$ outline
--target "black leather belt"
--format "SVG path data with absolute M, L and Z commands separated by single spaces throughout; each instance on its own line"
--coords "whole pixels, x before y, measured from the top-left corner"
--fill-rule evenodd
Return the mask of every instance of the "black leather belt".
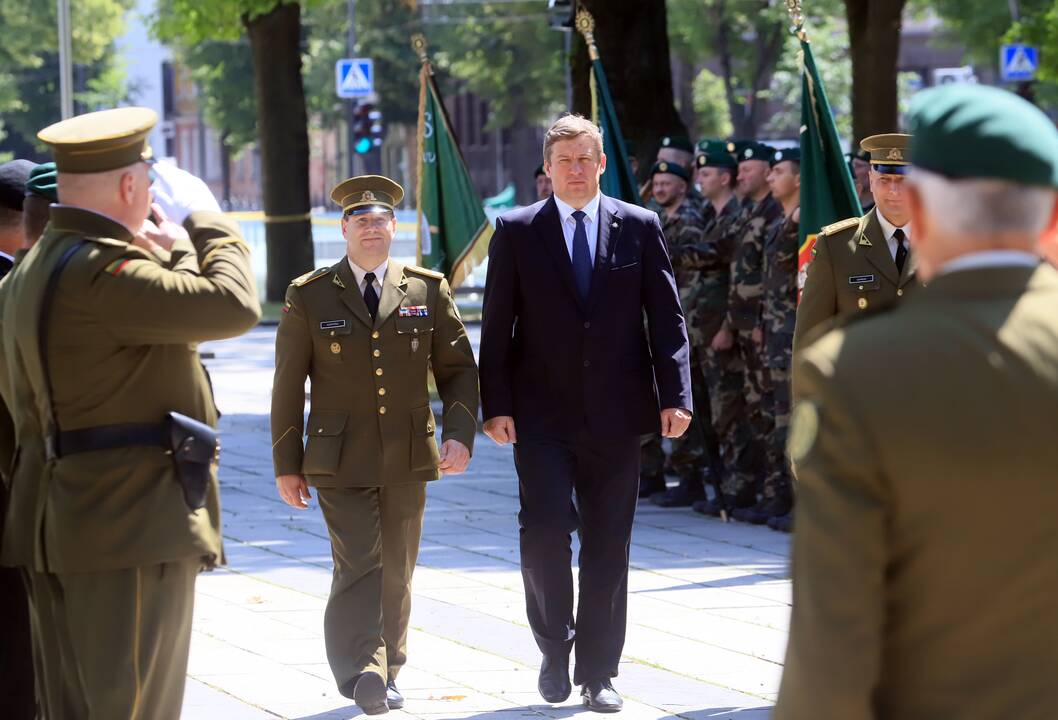
M 93 427 L 60 432 L 57 437 L 56 457 L 92 451 L 113 449 L 131 446 L 150 446 L 168 449 L 169 431 L 168 424 L 126 423 Z

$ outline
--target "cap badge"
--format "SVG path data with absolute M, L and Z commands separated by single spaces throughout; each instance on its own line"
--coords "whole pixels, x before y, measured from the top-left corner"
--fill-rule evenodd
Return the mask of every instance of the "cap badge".
M 729 142 L 726 147 L 728 152 L 733 153 L 735 152 L 736 148 L 735 144 L 733 142 Z
M 753 149 L 752 148 L 748 148 L 744 151 L 744 155 L 746 159 L 749 159 L 753 157 L 754 153 Z
M 671 139 L 670 137 L 667 137 L 663 138 L 661 143 L 663 147 L 668 147 L 671 143 Z
M 903 160 L 902 152 L 898 149 L 894 148 L 889 150 L 887 157 L 887 159 L 892 160 Z
M 376 200 L 374 193 L 369 190 L 363 192 L 361 198 L 361 202 L 370 202 Z
M 778 162 L 782 161 L 783 157 L 783 155 L 782 151 L 777 151 L 775 154 L 774 158 L 776 162 Z
M 661 162 L 658 167 L 660 172 L 664 172 L 663 173 L 668 171 L 668 164 L 665 162 Z

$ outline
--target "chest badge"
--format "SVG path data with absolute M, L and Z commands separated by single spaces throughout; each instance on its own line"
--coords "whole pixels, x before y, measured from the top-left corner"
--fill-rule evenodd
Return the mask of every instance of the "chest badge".
M 872 274 L 868 274 L 866 275 L 861 275 L 851 276 L 847 279 L 850 285 L 856 285 L 866 283 L 873 283 L 875 280 L 875 276 Z
M 339 354 L 341 351 L 341 344 L 337 342 L 332 342 L 330 345 L 330 351 L 334 354 Z
M 398 317 L 428 317 L 428 306 L 424 305 L 420 305 L 418 306 L 403 306 L 398 308 Z
M 330 329 L 342 328 L 346 327 L 346 320 L 342 319 L 343 320 L 334 320 L 324 321 L 320 323 L 320 328 L 325 330 Z
M 415 353 L 419 349 L 420 341 L 418 337 L 413 337 L 410 341 L 410 348 L 412 353 Z

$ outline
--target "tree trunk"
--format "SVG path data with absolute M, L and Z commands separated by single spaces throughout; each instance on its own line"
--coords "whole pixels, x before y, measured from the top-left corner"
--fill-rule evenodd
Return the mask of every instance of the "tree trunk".
M 266 218 L 267 269 L 266 280 L 266 300 L 281 301 L 291 279 L 312 269 L 314 258 L 309 210 L 309 149 L 306 106 L 301 71 L 300 6 L 296 3 L 280 4 L 270 12 L 250 20 L 244 18 L 252 50 L 262 171 L 263 201 Z
M 852 80 L 853 147 L 857 148 L 860 140 L 871 135 L 898 131 L 897 123 L 898 111 L 897 77 L 902 13 L 906 0 L 845 0 L 852 64 Z
M 667 33 L 665 0 L 581 0 L 581 5 L 591 12 L 595 20 L 595 39 L 624 137 L 634 142 L 640 167 L 649 168 L 653 163 L 661 137 L 668 135 L 685 135 L 687 130 L 675 107 L 671 71 L 669 42 Z M 574 40 L 574 51 L 571 60 L 574 94 L 573 105 L 574 111 L 587 117 L 591 116 L 591 99 L 589 85 L 590 62 L 585 44 L 579 34 Z
M 222 207 L 227 211 L 231 211 L 231 180 L 232 162 L 231 153 L 227 143 L 230 133 L 226 130 L 221 132 L 219 147 L 221 158 L 222 180 Z

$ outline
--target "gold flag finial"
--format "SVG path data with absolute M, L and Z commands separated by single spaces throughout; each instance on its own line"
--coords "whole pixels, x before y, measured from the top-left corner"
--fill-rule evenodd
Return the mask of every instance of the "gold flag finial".
M 581 33 L 584 38 L 588 48 L 589 57 L 592 62 L 599 60 L 599 55 L 595 43 L 594 36 L 595 22 L 593 17 L 590 12 L 583 8 L 580 8 L 577 13 L 575 23 L 576 30 Z
M 421 62 L 425 64 L 429 62 L 427 50 L 427 41 L 424 34 L 420 33 L 415 33 L 411 39 L 411 47 L 418 55 Z
M 786 0 L 786 5 L 788 13 L 793 24 L 791 31 L 794 34 L 803 42 L 808 42 L 807 34 L 804 29 L 805 19 L 802 4 L 802 0 Z

